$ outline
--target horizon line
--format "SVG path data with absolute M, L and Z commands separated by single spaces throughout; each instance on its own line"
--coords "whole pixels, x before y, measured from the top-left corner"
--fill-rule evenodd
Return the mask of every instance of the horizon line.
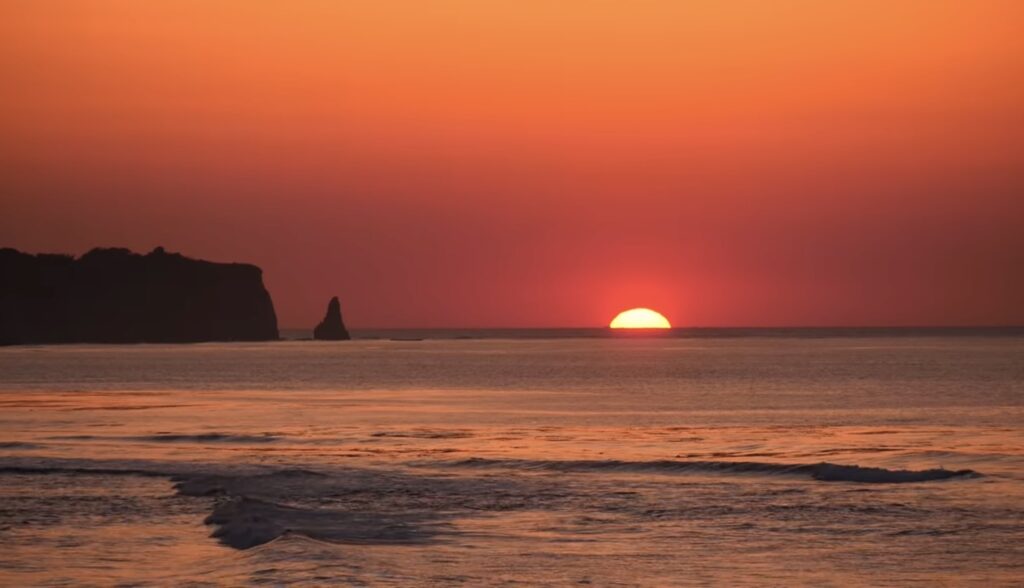
M 647 329 L 671 331 L 681 330 L 714 329 L 754 330 L 759 329 L 802 329 L 810 330 L 819 329 L 900 329 L 1024 329 L 1024 324 L 964 324 L 920 325 L 908 324 L 906 325 L 799 325 L 721 326 L 694 325 L 684 326 L 673 326 L 666 329 Z M 499 327 L 493 326 L 482 327 L 478 326 L 430 326 L 402 327 L 347 327 L 352 331 L 420 330 L 608 330 L 612 330 L 608 325 L 602 326 L 510 326 Z M 280 326 L 278 330 L 312 330 L 313 327 Z

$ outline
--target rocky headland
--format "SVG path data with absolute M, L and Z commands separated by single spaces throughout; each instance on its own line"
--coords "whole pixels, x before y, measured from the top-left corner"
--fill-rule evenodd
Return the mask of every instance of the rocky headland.
M 212 262 L 193 259 L 158 248 L 143 256 L 120 248 L 94 249 L 78 258 L 69 255 L 49 254 L 33 255 L 5 247 L 0 250 L 0 344 L 258 341 L 278 339 L 277 319 L 271 298 L 263 283 L 261 268 L 249 264 Z

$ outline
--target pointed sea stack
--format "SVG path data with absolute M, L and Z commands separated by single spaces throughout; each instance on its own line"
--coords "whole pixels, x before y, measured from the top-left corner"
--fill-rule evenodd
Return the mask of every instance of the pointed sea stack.
M 340 303 L 338 297 L 334 296 L 330 301 L 327 308 L 327 312 L 324 318 L 315 328 L 313 335 L 315 340 L 348 340 L 351 338 L 343 322 L 340 309 Z

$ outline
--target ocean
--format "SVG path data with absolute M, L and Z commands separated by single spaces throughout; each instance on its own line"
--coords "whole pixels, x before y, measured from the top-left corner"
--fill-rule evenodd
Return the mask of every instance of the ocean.
M 662 337 L 608 336 L 605 330 L 393 331 L 361 332 L 355 341 L 169 345 L 63 345 L 0 347 L 0 585 L 101 585 L 608 586 L 951 585 L 1012 586 L 1024 584 L 1024 332 L 1010 329 L 708 330 L 679 331 Z

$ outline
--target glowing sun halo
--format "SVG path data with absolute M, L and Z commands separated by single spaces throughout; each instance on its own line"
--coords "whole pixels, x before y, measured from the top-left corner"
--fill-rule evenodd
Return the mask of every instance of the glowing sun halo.
M 619 313 L 611 322 L 609 326 L 613 329 L 668 329 L 672 326 L 665 317 L 656 311 L 646 308 L 633 308 Z

